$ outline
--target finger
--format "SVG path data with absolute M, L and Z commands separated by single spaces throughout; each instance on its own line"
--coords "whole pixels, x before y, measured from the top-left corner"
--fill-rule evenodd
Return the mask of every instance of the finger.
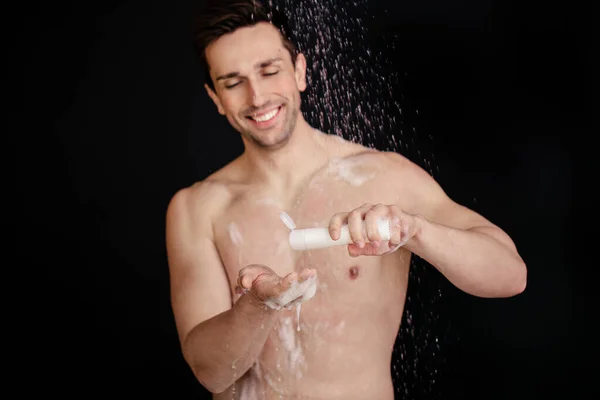
M 267 273 L 260 273 L 256 278 L 251 285 L 251 292 L 259 299 L 263 301 L 268 298 L 279 295 L 279 291 L 276 290 L 281 279 L 276 275 Z
M 280 285 L 283 290 L 287 290 L 291 285 L 293 281 L 298 281 L 298 274 L 295 272 L 293 272 L 288 274 L 281 280 Z
M 389 242 L 391 248 L 401 243 L 402 241 L 403 222 L 401 216 L 394 216 L 390 221 L 390 238 Z
M 235 293 L 237 296 L 241 296 L 242 294 L 247 293 L 248 290 L 244 288 L 240 287 L 239 282 L 235 288 Z
M 349 256 L 353 258 L 355 258 L 361 255 L 362 253 L 362 249 L 358 248 L 355 244 L 349 244 L 347 247 Z
M 373 246 L 371 242 L 365 245 L 365 246 L 361 251 L 361 255 L 366 256 L 376 256 L 380 255 L 380 246 Z
M 306 268 L 302 270 L 299 275 L 300 281 L 304 281 L 316 275 L 316 270 Z
M 280 296 L 290 288 L 293 282 L 298 280 L 298 276 L 296 272 L 293 272 L 288 274 L 276 284 L 272 288 L 272 295 L 276 297 Z
M 258 275 L 254 269 L 248 267 L 244 267 L 239 273 L 238 275 L 238 279 L 237 284 L 243 289 L 250 289 L 254 280 Z
M 341 235 L 341 226 L 346 222 L 348 213 L 344 212 L 345 213 L 338 213 L 333 216 L 330 221 L 329 226 L 329 231 L 330 237 L 334 240 L 338 240 Z
M 389 250 L 387 251 L 383 254 L 381 255 L 386 255 L 391 254 L 397 251 L 402 245 L 403 244 L 399 244 L 397 245 L 392 247 L 390 243 Z
M 347 218 L 348 220 L 348 226 L 350 237 L 353 243 L 361 249 L 366 241 L 364 229 L 364 222 L 363 220 L 366 213 L 371 209 L 372 205 L 370 204 L 365 204 L 349 213 Z
M 238 274 L 238 280 L 237 284 L 244 289 L 250 289 L 253 283 L 259 275 L 264 274 L 274 274 L 274 272 L 269 268 L 263 265 L 251 264 L 241 269 Z
M 378 229 L 378 222 L 385 217 L 388 212 L 388 206 L 382 204 L 378 204 L 370 210 L 365 214 L 365 221 L 364 223 L 367 236 L 367 240 L 374 246 L 378 247 L 382 239 Z
M 376 256 L 380 255 L 379 250 L 379 246 L 374 246 L 370 243 L 366 243 L 362 248 L 358 248 L 356 245 L 352 244 L 348 246 L 348 252 L 349 256 L 355 258 L 361 256 Z
M 401 220 L 401 224 L 398 235 L 399 237 L 397 245 L 404 246 L 411 238 L 414 234 L 414 221 L 413 217 L 409 215 L 405 215 Z

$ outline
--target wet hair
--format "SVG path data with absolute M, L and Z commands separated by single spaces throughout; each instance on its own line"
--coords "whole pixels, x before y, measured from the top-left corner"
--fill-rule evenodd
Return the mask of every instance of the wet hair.
M 205 53 L 206 48 L 222 36 L 231 33 L 240 28 L 253 26 L 262 22 L 271 23 L 280 33 L 284 46 L 289 52 L 294 66 L 298 52 L 297 48 L 290 36 L 290 31 L 285 16 L 276 9 L 269 9 L 261 4 L 258 0 L 208 0 L 196 16 L 193 28 L 193 36 L 195 48 L 198 54 L 201 65 L 204 70 L 206 82 L 210 88 L 214 90 L 214 85 L 210 76 L 210 70 Z

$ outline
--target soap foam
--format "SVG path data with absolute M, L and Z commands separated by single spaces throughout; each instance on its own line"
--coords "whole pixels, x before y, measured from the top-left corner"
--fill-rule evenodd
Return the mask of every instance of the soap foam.
M 277 297 L 266 299 L 264 302 L 269 308 L 279 310 L 283 307 L 291 308 L 291 303 L 301 297 L 303 298 L 299 302 L 301 303 L 311 299 L 315 295 L 317 288 L 317 276 L 314 275 L 300 283 L 297 281 L 293 281 L 288 289 Z
M 341 159 L 337 158 L 330 163 L 328 170 L 329 173 L 336 174 L 337 178 L 347 182 L 352 186 L 356 187 L 361 186 L 376 176 L 376 172 L 365 172 L 362 163 L 356 160 Z
M 281 320 L 282 323 L 278 332 L 283 348 L 287 351 L 287 359 L 290 370 L 295 371 L 297 379 L 302 378 L 302 372 L 299 367 L 304 364 L 304 358 L 303 351 L 293 326 L 292 318 L 288 317 Z
M 231 222 L 228 226 L 227 228 L 230 239 L 234 245 L 239 246 L 243 244 L 243 238 L 239 229 L 236 223 L 235 222 Z
M 406 226 L 401 224 L 399 217 L 394 217 L 390 222 L 390 233 L 400 230 L 401 242 L 394 247 L 389 250 L 386 254 L 390 254 L 396 251 L 401 247 L 405 245 L 409 239 L 408 236 L 408 232 Z
M 256 200 L 256 204 L 259 205 L 265 205 L 272 206 L 276 207 L 281 208 L 282 205 L 280 201 L 275 199 L 266 197 L 267 198 L 263 198 Z
M 297 328 L 298 333 L 300 330 L 300 315 L 302 303 L 298 303 L 296 306 Z
M 266 391 L 261 383 L 262 373 L 259 360 L 249 369 L 249 370 L 244 379 L 239 386 L 240 386 L 239 397 L 240 400 L 258 400 L 266 398 Z M 235 392 L 231 394 L 235 394 Z

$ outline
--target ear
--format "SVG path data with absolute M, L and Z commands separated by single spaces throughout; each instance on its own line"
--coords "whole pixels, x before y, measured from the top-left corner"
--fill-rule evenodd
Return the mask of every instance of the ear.
M 204 86 L 209 96 L 215 104 L 218 110 L 219 114 L 224 115 L 225 115 L 225 112 L 220 100 L 217 94 L 206 84 Z
M 306 80 L 306 58 L 302 53 L 298 53 L 295 64 L 295 77 L 298 89 L 301 93 L 306 89 L 307 85 Z

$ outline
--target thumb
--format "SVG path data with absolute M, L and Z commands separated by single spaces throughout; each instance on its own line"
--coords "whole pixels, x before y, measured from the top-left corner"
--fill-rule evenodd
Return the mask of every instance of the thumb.
M 250 265 L 241 269 L 238 276 L 238 286 L 239 286 L 245 289 L 250 289 L 254 281 L 261 275 L 267 273 L 266 269 L 258 265 Z
M 353 244 L 348 245 L 348 252 L 351 257 L 366 256 L 375 256 L 380 255 L 381 250 L 380 246 L 374 246 L 370 243 L 366 243 L 363 248 L 359 248 L 359 247 Z

